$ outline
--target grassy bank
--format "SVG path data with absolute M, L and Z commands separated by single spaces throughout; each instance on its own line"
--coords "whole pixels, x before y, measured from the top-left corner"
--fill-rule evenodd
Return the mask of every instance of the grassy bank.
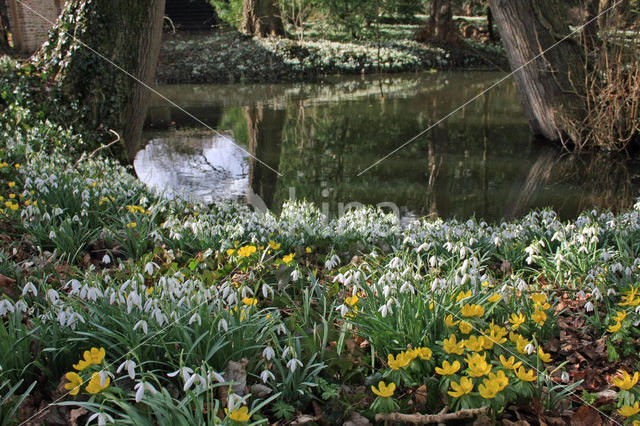
M 331 28 L 315 23 L 300 37 L 259 39 L 248 37 L 236 32 L 215 32 L 203 34 L 165 34 L 157 77 L 159 83 L 214 83 L 237 82 L 270 82 L 316 80 L 335 74 L 352 74 L 406 72 L 424 70 L 488 70 L 509 69 L 503 51 L 497 46 L 463 39 L 458 46 L 442 46 L 421 44 L 415 41 L 415 32 L 420 28 L 420 24 L 386 24 L 366 31 L 360 40 L 356 40 Z
M 166 200 L 146 188 L 126 169 L 98 151 L 91 155 L 81 153 L 92 143 L 72 129 L 47 118 L 60 108 L 30 101 L 41 79 L 33 71 L 4 61 L 0 81 L 3 114 L 0 123 L 0 193 L 2 197 L 0 267 L 0 423 L 52 424 L 75 415 L 79 422 L 130 424 L 231 424 L 297 421 L 337 424 L 350 420 L 362 424 L 390 412 L 413 416 L 448 412 L 497 419 L 558 422 L 585 415 L 582 405 L 597 407 L 588 414 L 607 420 L 640 420 L 640 394 L 636 385 L 639 289 L 640 205 L 616 216 L 607 212 L 587 212 L 574 221 L 561 223 L 553 211 L 532 212 L 519 221 L 488 224 L 471 219 L 465 222 L 419 219 L 403 227 L 394 217 L 370 208 L 358 209 L 328 223 L 313 204 L 287 204 L 279 216 L 257 213 L 238 205 L 202 205 Z M 618 369 L 632 374 L 615 378 Z

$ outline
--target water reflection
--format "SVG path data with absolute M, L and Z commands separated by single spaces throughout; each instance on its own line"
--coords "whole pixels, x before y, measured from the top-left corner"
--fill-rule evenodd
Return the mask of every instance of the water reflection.
M 276 212 L 290 196 L 313 201 L 328 214 L 336 215 L 349 203 L 377 204 L 383 202 L 395 203 L 406 216 L 481 217 L 490 220 L 520 216 L 533 208 L 552 206 L 565 218 L 575 217 L 578 212 L 595 206 L 616 209 L 628 207 L 638 194 L 637 162 L 605 155 L 589 156 L 570 156 L 531 140 L 513 84 L 501 85 L 361 176 L 360 172 L 502 77 L 495 73 L 449 74 L 437 73 L 400 76 L 342 78 L 331 84 L 283 85 L 170 86 L 161 88 L 162 92 L 199 116 L 206 116 L 210 125 L 227 134 L 252 155 L 229 154 L 242 151 L 220 143 L 223 138 L 206 135 L 185 134 L 181 127 L 192 126 L 184 114 L 158 103 L 150 112 L 149 127 L 176 126 L 178 130 L 154 131 L 151 144 L 136 158 L 136 170 L 142 180 L 158 186 L 171 185 L 171 193 L 191 193 L 205 200 L 234 198 L 254 192 Z M 160 177 L 152 182 L 149 174 Z

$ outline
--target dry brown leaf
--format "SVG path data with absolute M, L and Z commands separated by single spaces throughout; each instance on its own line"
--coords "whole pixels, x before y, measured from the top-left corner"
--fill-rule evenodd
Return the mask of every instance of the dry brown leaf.
M 573 426 L 602 426 L 602 420 L 598 412 L 593 407 L 589 406 L 582 406 L 575 412 L 571 418 L 570 425 Z

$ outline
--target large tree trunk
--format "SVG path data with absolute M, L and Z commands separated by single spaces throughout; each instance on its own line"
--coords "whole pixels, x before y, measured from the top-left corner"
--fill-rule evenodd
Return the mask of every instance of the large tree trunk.
M 584 106 L 580 93 L 585 92 L 580 86 L 584 81 L 585 66 L 581 47 L 571 39 L 567 39 L 552 48 L 551 47 L 571 32 L 564 21 L 563 0 L 490 0 L 491 9 L 504 44 L 519 92 L 524 111 L 534 134 L 549 140 L 577 139 L 580 135 L 573 135 L 570 127 L 563 123 L 584 116 Z M 527 63 L 546 49 L 550 49 L 540 57 Z
M 455 42 L 457 39 L 457 32 L 453 22 L 453 16 L 451 0 L 431 0 L 429 11 L 429 19 L 425 27 L 417 37 L 422 41 L 427 41 L 431 40 L 449 42 Z
M 82 111 L 84 124 L 90 128 L 111 129 L 119 133 L 125 144 L 128 157 L 132 159 L 138 147 L 150 91 L 139 82 L 151 85 L 157 64 L 161 37 L 165 0 L 71 0 L 67 4 L 48 40 L 37 54 L 36 59 L 45 72 L 59 84 L 65 96 L 78 104 Z
M 254 35 L 258 35 L 262 37 L 271 36 L 284 36 L 285 34 L 283 23 L 281 18 L 278 0 L 243 0 L 243 23 L 242 30 L 247 34 Z
M 6 0 L 0 0 L 0 54 L 9 50 L 9 41 L 8 37 L 10 29 L 7 4 Z

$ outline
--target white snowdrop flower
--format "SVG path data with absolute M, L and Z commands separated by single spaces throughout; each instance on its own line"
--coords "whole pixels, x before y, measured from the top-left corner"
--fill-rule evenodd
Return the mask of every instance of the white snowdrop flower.
M 224 318 L 220 320 L 218 324 L 218 330 L 219 332 L 222 328 L 225 332 L 228 331 L 228 324 L 227 322 Z
M 603 296 L 599 288 L 595 287 L 592 293 L 594 297 L 597 301 L 601 301 L 603 298 Z
M 564 371 L 563 371 L 561 375 L 561 381 L 566 384 L 569 383 L 570 380 L 570 376 L 568 372 Z
M 229 392 L 228 397 L 227 406 L 228 404 L 228 411 L 232 411 L 243 404 L 244 400 L 245 399 L 241 396 L 231 392 Z
M 98 298 L 102 297 L 102 291 L 96 287 L 89 287 L 86 294 L 86 299 L 90 301 L 95 302 Z
M 611 259 L 611 255 L 608 251 L 604 250 L 601 255 L 601 259 L 605 262 L 609 261 Z
M 587 254 L 588 252 L 588 248 L 585 246 L 583 245 L 579 247 L 578 252 L 578 253 L 582 253 Z
M 268 370 L 263 370 L 260 375 L 261 380 L 266 384 L 269 379 L 274 380 L 275 380 L 275 377 L 273 373 Z
M 287 329 L 283 323 L 281 323 L 276 326 L 276 333 L 278 333 L 278 335 L 282 335 L 287 333 Z
M 380 312 L 382 317 L 385 318 L 386 318 L 387 315 L 389 310 L 388 306 L 385 304 L 378 309 L 378 312 Z
M 135 361 L 131 360 L 127 360 L 120 364 L 121 365 L 117 368 L 116 373 L 119 374 L 124 369 L 126 369 L 129 377 L 133 380 L 135 379 L 135 369 L 137 365 Z
M 404 293 L 404 292 L 408 291 L 412 294 L 415 294 L 415 290 L 413 286 L 407 281 L 405 281 L 403 285 L 402 285 L 400 289 L 400 293 Z
M 268 285 L 265 282 L 262 287 L 262 293 L 265 299 L 269 297 L 269 295 L 273 295 L 274 293 L 273 289 Z
M 134 390 L 136 390 L 135 398 L 136 402 L 138 402 L 142 401 L 145 391 L 147 391 L 151 393 L 152 394 L 156 394 L 157 390 L 149 383 L 148 382 L 140 381 L 134 386 Z
M 56 207 L 53 212 L 53 215 L 56 216 L 63 214 L 63 210 L 59 207 Z
M 67 315 L 66 311 L 62 310 L 60 310 L 56 316 L 57 319 L 60 325 L 63 327 L 66 325 L 67 321 Z M 0 315 L 4 315 L 3 312 L 2 307 L 2 303 L 0 300 Z
M 289 353 L 291 349 L 290 347 L 286 347 L 282 353 L 282 358 L 286 358 Z
M 342 304 L 334 308 L 339 311 L 340 311 L 340 314 L 343 318 L 347 315 L 348 311 L 348 306 L 344 305 L 346 304 Z
M 616 290 L 613 288 L 609 288 L 607 291 L 607 295 L 609 296 L 616 295 Z
M 22 298 L 15 303 L 15 308 L 16 312 L 20 313 L 24 313 L 27 312 L 28 308 L 28 306 L 24 300 Z
M 134 331 L 141 327 L 144 334 L 146 335 L 148 332 L 148 325 L 146 321 L 144 320 L 140 320 L 134 325 L 133 329 Z
M 38 292 L 35 286 L 32 282 L 28 282 L 23 288 L 22 295 L 23 296 L 30 292 L 34 295 L 32 296 L 37 296 L 38 294 Z
M 299 276 L 299 271 L 296 269 L 294 269 L 291 273 L 291 277 L 293 281 L 297 281 L 298 280 L 300 275 Z
M 102 370 L 99 372 L 100 382 L 100 386 L 104 386 L 106 382 L 107 378 L 109 378 L 110 375 L 112 379 L 113 378 L 114 378 L 113 374 L 106 370 Z
M 189 325 L 193 324 L 192 323 L 197 321 L 199 326 L 200 324 L 201 326 L 201 318 L 199 314 L 198 313 L 194 313 L 190 318 L 188 322 Z
M 186 381 L 183 387 L 183 391 L 185 391 L 185 392 L 191 388 L 194 384 L 195 383 L 199 384 L 204 387 L 207 387 L 207 381 L 204 377 L 199 374 L 195 373 Z
M 337 275 L 336 275 L 333 280 L 333 283 L 338 282 L 343 283 L 345 279 L 344 275 L 341 273 Z
M 48 237 L 49 237 L 50 240 L 54 240 L 56 238 L 56 234 L 54 230 L 51 230 Z
M 584 305 L 584 307 L 586 312 L 592 312 L 594 310 L 594 306 L 592 302 L 590 301 Z
M 219 373 L 214 370 L 209 370 L 207 374 L 207 378 L 208 386 L 214 381 L 218 383 L 224 383 L 225 381 L 224 377 Z
M 111 423 L 115 423 L 113 417 L 108 414 L 103 412 L 98 412 L 100 413 L 96 413 L 89 417 L 87 424 L 91 423 L 92 421 L 97 419 L 98 423 L 98 426 L 104 426 L 108 423 L 107 422 Z
M 149 275 L 153 275 L 154 269 L 159 269 L 159 266 L 154 262 L 147 262 L 144 268 L 144 272 Z
M 71 327 L 73 330 L 75 327 L 75 325 L 78 321 L 84 324 L 85 322 L 83 316 L 75 312 L 73 312 L 69 317 L 67 321 L 67 326 Z
M 578 291 L 577 294 L 578 298 L 582 299 L 586 297 L 586 295 L 584 291 L 582 290 Z
M 297 366 L 302 367 L 303 367 L 303 363 L 299 360 L 295 358 L 292 358 L 292 359 L 288 361 L 286 365 L 290 370 L 292 373 L 296 371 Z
M 531 343 L 529 343 L 529 344 L 525 346 L 524 350 L 530 355 L 536 352 L 536 350 L 535 346 Z
M 47 299 L 49 300 L 50 304 L 55 305 L 59 300 L 59 294 L 56 290 L 52 289 L 49 289 L 47 292 Z
M 174 377 L 180 374 L 184 381 L 190 380 L 189 379 L 194 372 L 194 370 L 188 367 L 183 367 L 173 372 L 167 374 L 168 377 Z
M 275 352 L 273 348 L 270 346 L 266 346 L 263 351 L 262 354 L 263 357 L 268 361 L 269 361 L 275 356 Z
M 416 250 L 416 253 L 419 253 L 424 250 L 428 250 L 429 249 L 431 245 L 430 244 L 425 242 L 426 243 L 421 244 Z

